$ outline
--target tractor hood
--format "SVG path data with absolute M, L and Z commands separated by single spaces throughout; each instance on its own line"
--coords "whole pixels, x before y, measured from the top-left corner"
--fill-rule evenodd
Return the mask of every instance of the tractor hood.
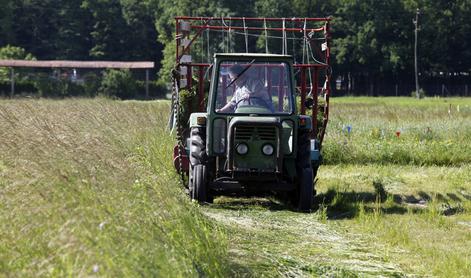
M 282 158 L 283 154 L 281 150 L 281 143 L 282 125 L 279 117 L 258 117 L 242 116 L 232 118 L 229 124 L 228 133 L 228 169 L 231 171 L 245 172 L 254 171 L 261 173 L 281 173 L 282 167 Z M 239 149 L 239 145 L 244 145 L 244 149 L 243 154 Z M 267 153 L 263 153 L 264 147 L 271 150 Z
M 241 116 L 237 117 L 233 117 L 230 121 L 229 126 L 229 128 L 237 124 L 244 124 L 255 125 L 259 124 L 266 125 L 276 125 L 280 124 L 280 120 L 279 117 L 269 117 L 249 116 Z

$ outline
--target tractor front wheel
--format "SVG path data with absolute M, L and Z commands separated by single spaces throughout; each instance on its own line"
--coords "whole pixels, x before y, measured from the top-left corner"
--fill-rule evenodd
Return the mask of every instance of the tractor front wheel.
M 313 176 L 313 172 L 310 166 L 301 170 L 298 187 L 298 208 L 300 211 L 309 212 L 312 206 L 314 197 Z
M 201 203 L 208 201 L 207 182 L 208 184 L 207 177 L 207 169 L 205 165 L 197 164 L 198 165 L 191 166 L 189 180 L 189 186 L 190 194 L 191 198 Z
M 296 161 L 297 183 L 296 181 L 297 189 L 293 193 L 292 197 L 293 203 L 300 211 L 306 212 L 310 211 L 312 206 L 315 192 L 314 189 L 314 175 L 313 170 L 311 165 L 310 150 L 310 135 L 308 130 L 300 130 L 298 136 L 298 148 Z

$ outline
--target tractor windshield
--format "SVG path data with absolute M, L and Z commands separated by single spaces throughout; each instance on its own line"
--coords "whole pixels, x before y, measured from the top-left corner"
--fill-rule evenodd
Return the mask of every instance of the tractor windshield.
M 219 65 L 216 105 L 216 113 L 245 114 L 291 114 L 293 110 L 293 102 L 291 83 L 291 78 L 288 63 L 280 62 L 260 62 L 254 60 L 246 62 L 232 61 L 224 61 Z

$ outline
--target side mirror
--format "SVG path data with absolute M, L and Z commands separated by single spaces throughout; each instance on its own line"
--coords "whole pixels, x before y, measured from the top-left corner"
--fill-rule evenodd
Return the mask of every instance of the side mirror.
M 312 109 L 314 102 L 315 101 L 311 98 L 307 98 L 304 103 L 304 106 L 309 109 Z

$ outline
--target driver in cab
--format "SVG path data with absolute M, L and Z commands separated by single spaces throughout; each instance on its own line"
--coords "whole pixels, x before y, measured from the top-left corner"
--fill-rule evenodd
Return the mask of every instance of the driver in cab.
M 231 81 L 229 85 L 235 84 L 235 90 L 232 99 L 220 109 L 216 109 L 216 112 L 226 113 L 235 111 L 239 106 L 246 105 L 252 105 L 265 107 L 273 112 L 273 106 L 269 97 L 268 93 L 260 79 L 255 77 L 253 72 L 249 72 L 248 69 L 250 65 L 245 68 L 238 64 L 236 64 L 228 69 L 229 76 Z

